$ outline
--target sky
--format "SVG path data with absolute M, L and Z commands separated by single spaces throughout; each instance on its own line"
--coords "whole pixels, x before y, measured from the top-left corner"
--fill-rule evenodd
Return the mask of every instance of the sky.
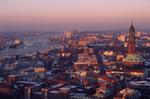
M 54 31 L 56 32 L 63 31 L 80 30 L 78 31 L 89 30 L 93 31 L 100 30 L 125 30 L 129 28 L 130 22 L 132 19 L 136 28 L 139 29 L 143 29 L 150 30 L 150 0 L 0 0 L 0 30 L 1 32 L 6 31 L 4 32 L 19 31 Z

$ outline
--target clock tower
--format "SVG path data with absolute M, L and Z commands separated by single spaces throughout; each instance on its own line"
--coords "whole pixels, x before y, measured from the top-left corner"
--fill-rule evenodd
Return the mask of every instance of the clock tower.
M 136 53 L 136 40 L 135 33 L 135 29 L 133 25 L 133 23 L 131 23 L 131 25 L 129 29 L 129 34 L 127 38 L 127 49 L 128 51 L 126 56 L 123 60 L 123 62 L 127 68 L 132 68 L 133 69 L 134 68 L 139 69 L 143 68 L 144 64 L 144 60 L 143 57 L 142 57 Z
M 135 34 L 135 29 L 133 25 L 133 23 L 131 23 L 131 25 L 129 29 L 129 35 L 127 39 L 127 42 L 128 54 L 136 54 L 136 50 L 135 47 L 136 43 L 135 39 L 136 41 Z

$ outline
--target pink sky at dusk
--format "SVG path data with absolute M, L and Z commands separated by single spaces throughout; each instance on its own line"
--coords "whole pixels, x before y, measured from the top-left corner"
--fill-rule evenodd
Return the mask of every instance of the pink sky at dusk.
M 109 30 L 113 29 L 116 30 L 123 29 L 127 29 L 129 25 L 131 20 L 135 20 L 134 21 L 136 28 L 141 29 L 150 29 L 150 0 L 0 0 L 0 31 L 54 31 L 62 31 L 75 29 L 80 30 Z

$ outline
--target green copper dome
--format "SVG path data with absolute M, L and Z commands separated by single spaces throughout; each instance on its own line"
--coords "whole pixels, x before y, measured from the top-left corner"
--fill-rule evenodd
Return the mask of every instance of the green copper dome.
M 125 62 L 144 62 L 144 59 L 140 56 L 136 54 L 128 54 L 124 59 Z

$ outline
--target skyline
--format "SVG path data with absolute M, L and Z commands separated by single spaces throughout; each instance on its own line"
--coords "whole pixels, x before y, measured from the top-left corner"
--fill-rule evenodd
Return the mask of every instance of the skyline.
M 138 30 L 149 30 L 150 28 L 150 11 L 149 13 L 150 5 L 150 1 L 148 0 L 115 0 L 61 0 L 63 1 L 57 0 L 43 0 L 45 1 L 38 0 L 28 0 L 24 1 L 18 0 L 0 0 L 0 30 L 1 32 L 6 31 L 4 32 L 11 31 L 57 31 L 55 32 L 64 31 L 68 31 L 73 30 L 75 29 L 80 31 L 85 30 L 91 30 L 89 31 L 98 30 L 127 30 L 131 20 L 135 21 L 134 22 L 135 28 Z

